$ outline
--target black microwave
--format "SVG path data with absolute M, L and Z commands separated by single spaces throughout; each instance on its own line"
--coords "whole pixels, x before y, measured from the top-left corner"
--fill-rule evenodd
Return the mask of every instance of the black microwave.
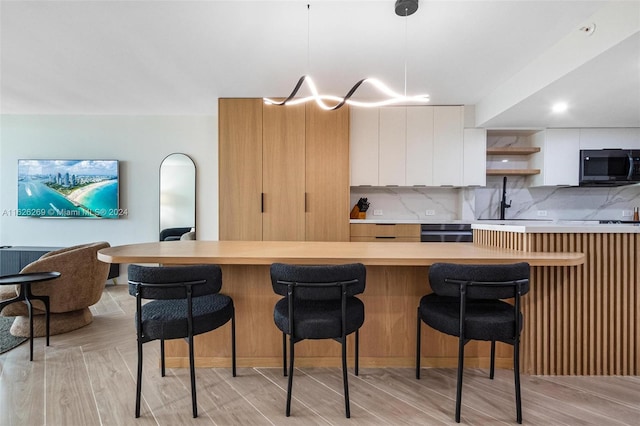
M 580 186 L 614 186 L 640 183 L 640 150 L 618 149 L 603 149 L 599 150 L 580 150 L 580 177 L 579 182 Z

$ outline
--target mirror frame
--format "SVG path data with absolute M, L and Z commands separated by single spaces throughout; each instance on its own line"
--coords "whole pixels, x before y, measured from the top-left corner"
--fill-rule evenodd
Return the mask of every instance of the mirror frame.
M 159 208 L 158 217 L 159 220 L 158 225 L 158 238 L 163 229 L 162 224 L 162 168 L 166 161 L 168 159 L 174 156 L 182 156 L 185 160 L 185 165 L 188 161 L 193 167 L 193 228 L 197 236 L 197 168 L 195 163 L 189 155 L 179 152 L 173 152 L 164 157 L 160 164 L 159 171 L 159 185 L 158 189 L 159 195 L 158 204 Z

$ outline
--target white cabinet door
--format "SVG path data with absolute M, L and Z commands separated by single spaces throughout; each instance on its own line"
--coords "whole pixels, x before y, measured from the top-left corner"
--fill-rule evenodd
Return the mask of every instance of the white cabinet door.
M 433 186 L 433 113 L 434 107 L 428 106 L 406 107 L 406 121 L 407 125 L 406 136 L 406 185 L 411 186 L 416 185 Z
M 579 169 L 580 129 L 545 129 L 547 130 L 535 134 L 532 139 L 533 145 L 542 148 L 539 153 L 533 154 L 532 163 L 532 167 L 541 169 L 540 174 L 533 176 L 531 181 L 533 186 L 577 186 L 579 179 Z
M 640 128 L 590 128 L 588 129 L 580 129 L 580 149 L 640 149 Z
M 351 186 L 367 185 L 378 186 L 379 146 L 379 113 L 377 108 L 359 108 L 355 107 L 350 109 L 350 160 Z
M 547 129 L 546 133 L 544 171 L 543 169 L 545 185 L 578 185 L 579 177 L 579 129 Z
M 367 185 L 376 186 L 412 186 L 416 185 L 439 186 L 485 185 L 486 155 L 486 134 L 477 135 L 478 139 L 470 140 L 466 160 L 464 156 L 463 123 L 463 107 L 458 106 L 387 107 L 377 109 L 351 108 L 351 125 L 350 142 L 351 186 Z M 471 166 L 465 177 L 463 173 L 465 160 Z
M 384 185 L 403 186 L 406 184 L 405 176 L 406 170 L 406 107 L 390 107 L 379 109 L 379 161 L 378 184 L 382 186 Z
M 463 150 L 463 109 L 459 106 L 441 106 L 434 109 L 434 145 L 433 168 L 433 185 L 438 186 L 462 186 Z
M 486 130 L 479 128 L 465 128 L 463 134 L 463 186 L 486 186 Z

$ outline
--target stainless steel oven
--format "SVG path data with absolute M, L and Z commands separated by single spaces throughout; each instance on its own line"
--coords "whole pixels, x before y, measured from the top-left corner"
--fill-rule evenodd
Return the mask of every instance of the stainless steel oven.
M 614 186 L 631 184 L 640 182 L 640 150 L 618 149 L 603 149 L 599 150 L 580 150 L 580 177 L 579 182 L 580 186 Z
M 421 242 L 473 242 L 473 233 L 471 228 L 471 224 L 453 223 L 449 223 L 445 224 L 421 224 Z

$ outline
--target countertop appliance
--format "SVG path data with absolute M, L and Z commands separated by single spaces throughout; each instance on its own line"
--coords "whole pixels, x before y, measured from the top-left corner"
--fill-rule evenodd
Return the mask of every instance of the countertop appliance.
M 441 224 L 421 224 L 421 242 L 473 242 L 473 232 L 471 228 L 471 224 L 465 223 L 445 223 Z
M 580 150 L 580 171 L 579 186 L 616 186 L 640 183 L 640 150 L 620 149 L 603 149 L 599 150 Z

